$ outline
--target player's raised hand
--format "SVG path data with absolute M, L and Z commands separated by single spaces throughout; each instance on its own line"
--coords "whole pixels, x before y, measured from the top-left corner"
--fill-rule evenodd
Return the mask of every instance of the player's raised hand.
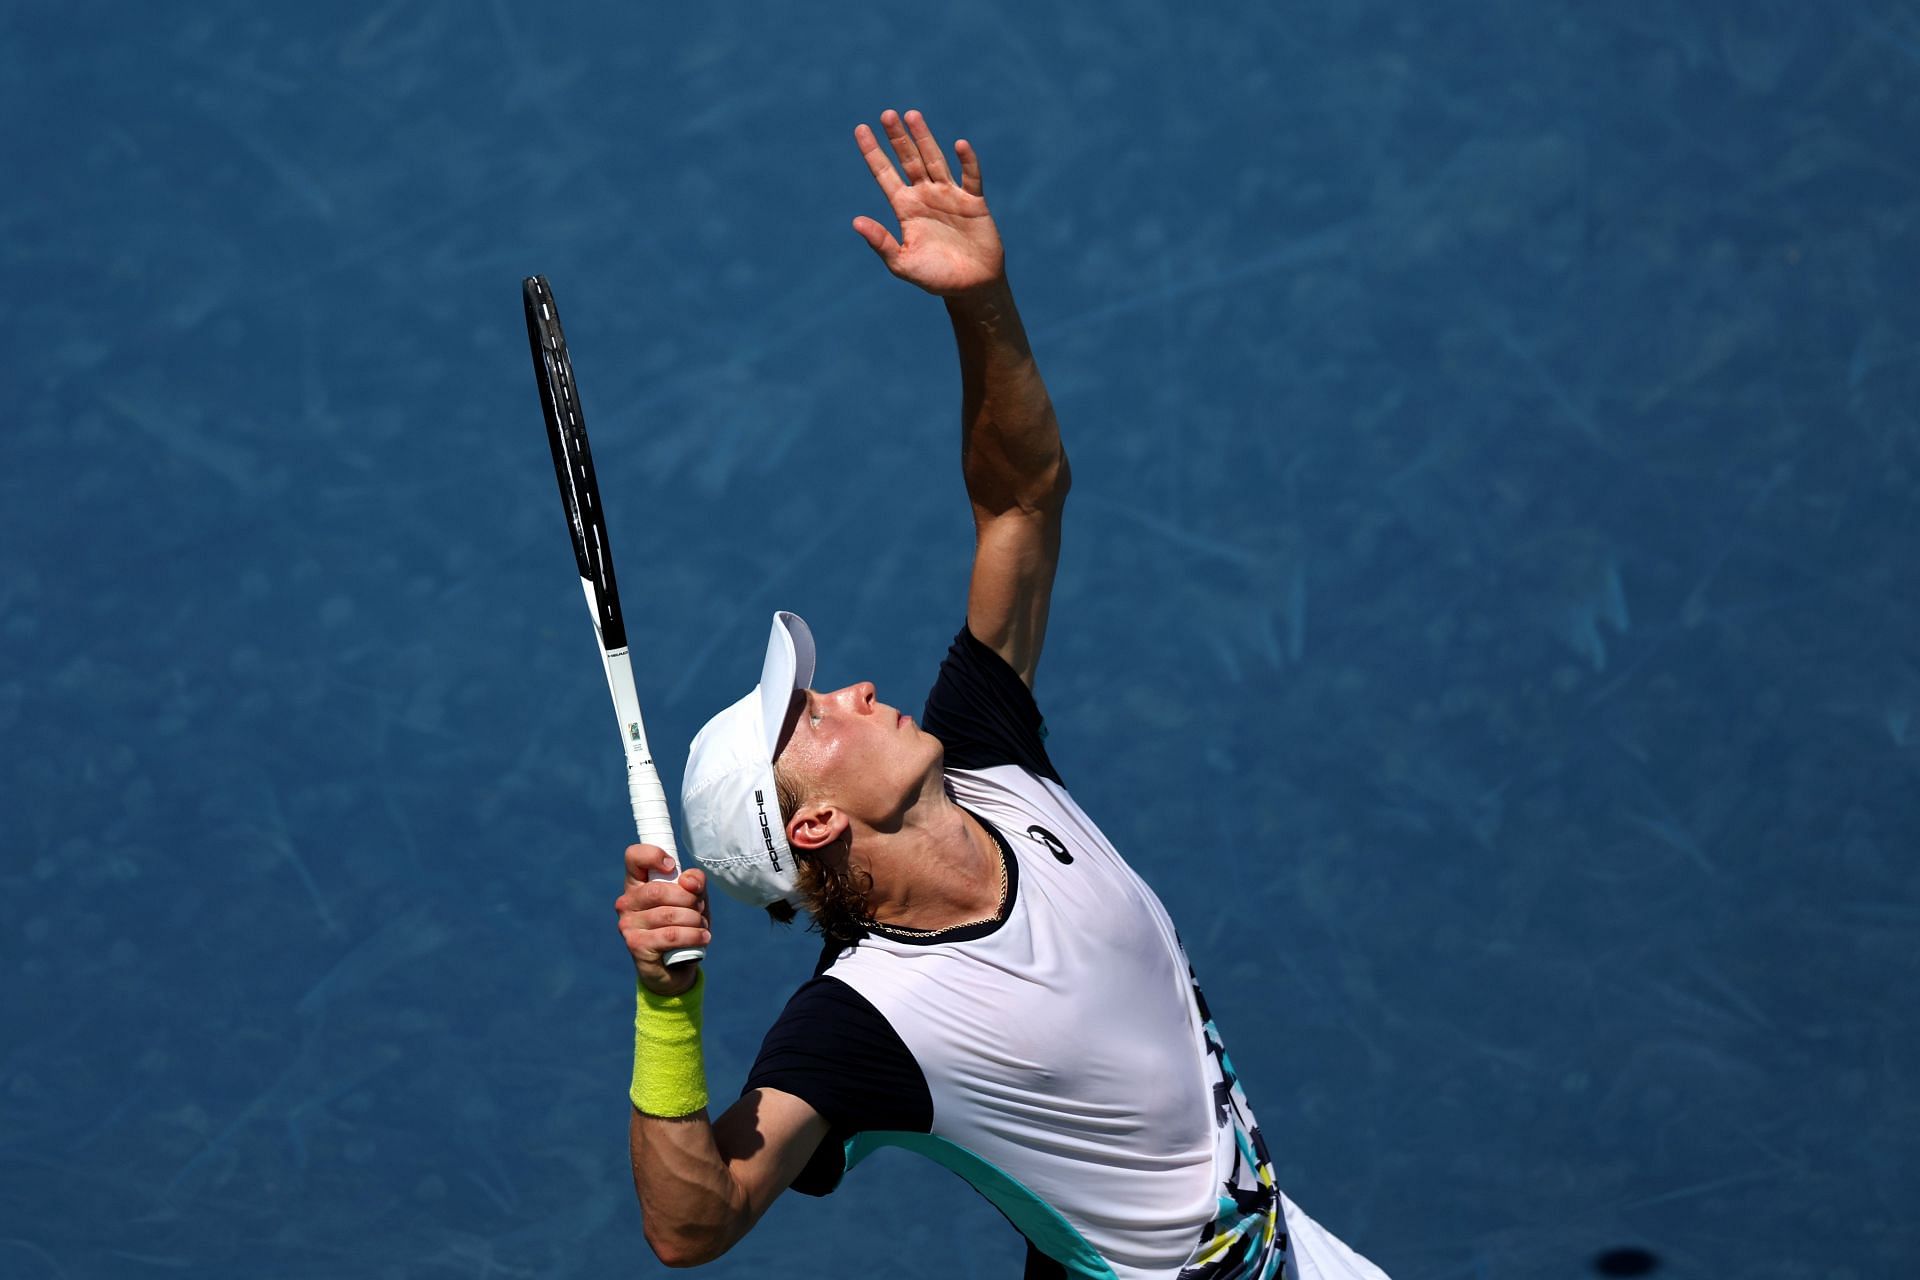
M 954 150 L 962 168 L 957 182 L 920 112 L 911 109 L 903 117 L 890 109 L 881 114 L 881 124 L 898 169 L 867 124 L 857 126 L 854 137 L 901 228 L 898 240 L 880 223 L 866 216 L 854 218 L 853 226 L 893 274 L 933 294 L 951 297 L 1000 282 L 1004 276 L 1004 256 L 1000 239 L 984 198 L 978 157 L 966 140 L 957 141 Z
M 705 873 L 698 869 L 683 870 L 676 879 L 648 880 L 648 873 L 672 871 L 671 861 L 660 847 L 635 843 L 625 850 L 625 887 L 615 904 L 619 929 L 633 959 L 640 982 L 658 996 L 675 996 L 689 990 L 697 977 L 697 966 L 689 962 L 670 969 L 663 964 L 663 955 L 682 948 L 704 948 L 712 939 Z

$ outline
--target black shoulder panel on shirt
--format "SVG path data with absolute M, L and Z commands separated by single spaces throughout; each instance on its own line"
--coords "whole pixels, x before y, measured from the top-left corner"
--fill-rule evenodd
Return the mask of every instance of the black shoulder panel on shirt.
M 765 1038 L 742 1092 L 771 1087 L 801 1098 L 829 1123 L 830 1131 L 791 1188 L 806 1195 L 826 1195 L 836 1187 L 844 1171 L 844 1142 L 867 1130 L 930 1132 L 933 1106 L 923 1071 L 895 1030 L 871 1003 L 843 982 L 828 976 L 811 979 L 795 993 Z
M 963 625 L 942 663 L 921 718 L 922 727 L 942 742 L 948 768 L 981 769 L 1015 764 L 1036 775 L 1064 786 L 1045 749 L 1043 718 L 1029 687 L 1005 660 Z

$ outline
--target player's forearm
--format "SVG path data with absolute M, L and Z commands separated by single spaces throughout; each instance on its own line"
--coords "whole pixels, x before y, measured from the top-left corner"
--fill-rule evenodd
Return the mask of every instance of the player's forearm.
M 656 988 L 676 987 L 684 980 L 653 963 L 673 935 L 672 927 L 645 933 L 639 955 L 649 958 L 636 993 L 634 1068 L 628 1094 L 631 1101 L 630 1142 L 632 1170 L 648 1245 L 668 1265 L 694 1265 L 722 1254 L 750 1225 L 749 1199 L 727 1158 L 709 1113 L 700 1034 L 706 982 L 704 971 L 696 974 L 692 985 L 668 996 Z M 640 846 L 633 860 L 645 863 L 648 846 Z
M 648 1116 L 635 1110 L 630 1127 L 630 1153 L 635 1187 L 642 1211 L 645 1237 L 656 1255 L 669 1266 L 691 1266 L 710 1261 L 728 1250 L 750 1227 L 754 1218 L 748 1199 L 719 1150 L 707 1112 L 671 1119 Z
M 1067 492 L 1070 475 L 1053 406 L 1009 287 L 1003 277 L 990 287 L 946 300 L 959 354 L 962 391 L 962 472 L 974 507 L 992 515 L 1014 510 L 1038 511 L 1056 508 Z

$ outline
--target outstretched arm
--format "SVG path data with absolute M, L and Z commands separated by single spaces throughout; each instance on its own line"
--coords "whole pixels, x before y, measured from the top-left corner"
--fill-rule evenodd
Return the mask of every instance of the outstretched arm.
M 871 217 L 855 218 L 853 226 L 893 274 L 945 299 L 956 338 L 962 383 L 962 468 L 976 526 L 976 547 L 968 601 L 968 626 L 977 638 L 995 650 L 1031 685 L 1041 652 L 1060 547 L 1061 516 L 1071 477 L 1053 406 L 1031 351 L 1006 275 L 1002 245 L 984 197 L 978 156 L 964 139 L 954 145 L 962 169 L 957 182 L 920 112 L 880 116 L 899 171 L 864 123 L 855 130 L 856 141 L 901 227 L 898 240 Z

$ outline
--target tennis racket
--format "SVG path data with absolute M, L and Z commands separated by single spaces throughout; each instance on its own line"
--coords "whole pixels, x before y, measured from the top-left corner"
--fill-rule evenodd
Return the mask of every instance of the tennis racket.
M 523 281 L 523 296 L 530 347 L 560 493 L 589 612 L 592 617 L 625 754 L 629 797 L 640 842 L 660 847 L 679 864 L 670 811 L 645 734 L 603 512 L 570 358 L 552 293 L 545 277 L 533 276 Z M 664 961 L 669 966 L 702 960 L 704 949 L 686 948 L 668 952 Z

